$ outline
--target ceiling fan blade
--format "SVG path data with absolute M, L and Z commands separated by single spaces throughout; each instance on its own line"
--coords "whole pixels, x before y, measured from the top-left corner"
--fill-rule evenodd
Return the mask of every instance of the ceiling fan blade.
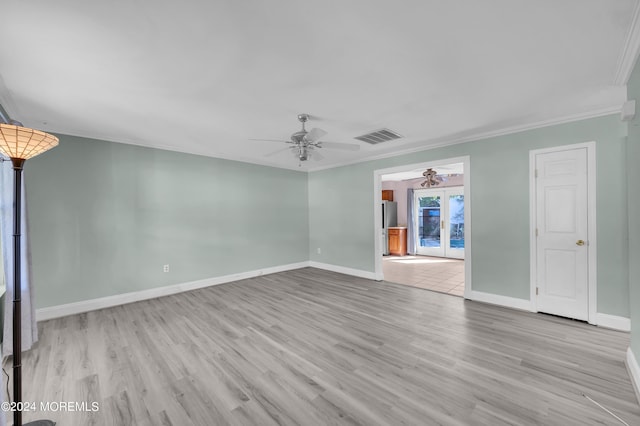
M 305 137 L 306 140 L 311 143 L 318 141 L 321 138 L 327 134 L 327 132 L 321 129 L 315 128 L 314 128 L 306 134 Z
M 332 142 L 327 142 L 321 141 L 323 142 L 319 142 L 319 147 L 326 148 L 334 149 L 338 149 L 352 151 L 356 151 L 360 150 L 360 146 L 356 144 L 351 144 Z
M 292 143 L 291 141 L 275 139 L 250 139 L 248 140 L 255 141 L 260 141 L 275 142 Z
M 284 148 L 265 154 L 264 157 L 270 157 L 285 151 L 290 149 L 292 147 L 284 147 Z

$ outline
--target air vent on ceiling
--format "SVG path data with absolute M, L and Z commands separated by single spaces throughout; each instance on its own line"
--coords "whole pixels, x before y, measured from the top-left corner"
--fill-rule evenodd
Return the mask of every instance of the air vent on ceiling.
M 388 129 L 383 129 L 360 136 L 354 138 L 365 142 L 371 144 L 377 144 L 401 138 L 402 136 Z

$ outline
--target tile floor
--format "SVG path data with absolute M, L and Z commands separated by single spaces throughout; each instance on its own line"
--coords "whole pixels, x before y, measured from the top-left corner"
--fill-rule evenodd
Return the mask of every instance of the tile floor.
M 463 296 L 464 292 L 464 260 L 424 256 L 384 256 L 383 261 L 383 272 L 385 281 L 417 287 L 458 296 Z

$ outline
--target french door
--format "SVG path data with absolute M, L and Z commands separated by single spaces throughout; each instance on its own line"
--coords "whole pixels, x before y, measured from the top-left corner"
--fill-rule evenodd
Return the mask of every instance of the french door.
M 417 249 L 417 254 L 442 257 L 447 257 L 464 259 L 464 187 L 451 187 L 442 189 L 418 189 L 414 191 L 414 229 L 416 234 L 415 238 Z

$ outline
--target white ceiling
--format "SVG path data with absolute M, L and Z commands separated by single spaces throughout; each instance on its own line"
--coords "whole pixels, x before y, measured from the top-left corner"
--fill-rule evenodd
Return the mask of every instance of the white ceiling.
M 4 0 L 0 12 L 0 102 L 14 119 L 43 130 L 297 169 L 298 163 L 287 151 L 267 158 L 263 156 L 282 147 L 278 143 L 248 141 L 252 138 L 286 139 L 299 128 L 297 113 L 313 115 L 308 129 L 318 126 L 329 133 L 323 140 L 361 144 L 358 153 L 323 149 L 324 161 L 303 163 L 301 170 L 324 168 L 516 129 L 619 111 L 626 98 L 625 82 L 618 81 L 637 10 L 637 0 L 419 0 L 411 1 L 353 0 L 349 1 L 253 0 L 124 0 L 102 1 L 70 0 Z M 386 126 L 405 137 L 374 147 L 352 138 Z

